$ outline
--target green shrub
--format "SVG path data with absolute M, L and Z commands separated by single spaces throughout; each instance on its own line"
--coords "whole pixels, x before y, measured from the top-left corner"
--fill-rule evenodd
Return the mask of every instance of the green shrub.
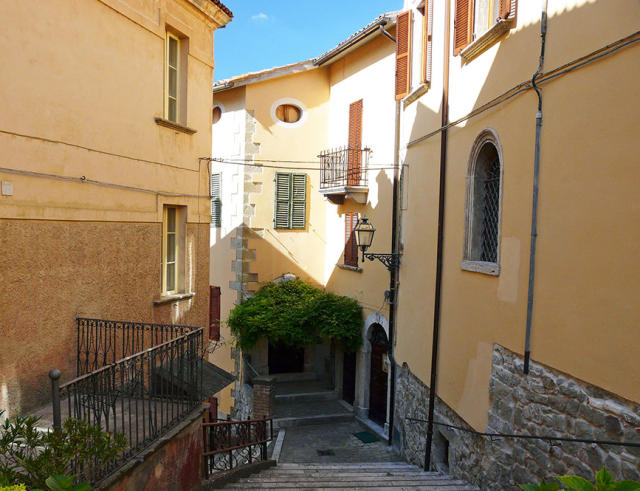
M 355 352 L 361 344 L 362 309 L 355 299 L 325 292 L 300 280 L 296 280 L 278 284 L 272 282 L 264 286 L 250 299 L 236 306 L 231 312 L 227 322 L 236 339 L 238 346 L 246 350 L 254 346 L 262 336 L 272 344 L 279 344 L 300 348 L 316 343 L 322 338 L 332 339 L 343 343 L 346 352 Z
M 583 478 L 578 476 L 562 476 L 556 478 L 569 489 L 576 491 L 640 491 L 640 482 L 629 480 L 614 482 L 613 476 L 604 468 L 595 475 L 595 485 Z M 526 491 L 556 491 L 560 489 L 559 484 L 546 484 L 544 477 L 539 485 L 520 485 L 520 487 Z
M 39 426 L 39 417 L 29 416 L 6 419 L 0 427 L 0 453 L 3 457 L 0 461 L 0 485 L 6 486 L 24 483 L 28 489 L 45 489 L 46 486 L 57 485 L 56 491 L 67 489 L 62 486 L 65 481 L 56 482 L 55 476 L 63 477 L 68 474 L 74 464 L 90 472 L 117 459 L 128 446 L 124 434 L 117 433 L 113 435 L 102 431 L 99 426 L 92 425 L 83 420 L 67 419 L 59 430 L 43 431 Z
M 19 485 L 0 486 L 0 491 L 26 491 L 26 488 L 24 484 L 17 484 Z

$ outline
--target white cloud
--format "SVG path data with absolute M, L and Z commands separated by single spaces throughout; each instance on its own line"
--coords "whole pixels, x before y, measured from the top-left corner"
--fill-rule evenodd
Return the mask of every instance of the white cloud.
M 261 12 L 261 13 L 252 16 L 252 19 L 255 20 L 261 21 L 263 20 L 267 20 L 269 17 L 265 14 Z

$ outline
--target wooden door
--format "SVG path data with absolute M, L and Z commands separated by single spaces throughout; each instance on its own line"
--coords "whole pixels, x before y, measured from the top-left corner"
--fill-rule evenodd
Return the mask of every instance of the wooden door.
M 269 374 L 302 373 L 304 370 L 304 348 L 295 348 L 283 345 L 273 345 L 269 342 L 268 355 Z
M 353 404 L 355 399 L 355 393 L 356 361 L 356 353 L 346 354 L 345 352 L 343 360 L 343 400 L 350 404 Z
M 386 334 L 381 326 L 377 325 L 373 328 L 371 343 L 372 348 L 371 355 L 370 386 L 369 417 L 371 420 L 383 426 L 386 422 L 388 374 L 385 370 L 384 364 L 389 348 L 389 346 Z

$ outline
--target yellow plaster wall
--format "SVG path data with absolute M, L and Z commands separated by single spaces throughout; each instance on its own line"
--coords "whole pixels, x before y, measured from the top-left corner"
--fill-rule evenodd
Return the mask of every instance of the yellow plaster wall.
M 0 212 L 2 232 L 2 294 L 6 308 L 0 309 L 0 332 L 5 341 L 0 346 L 0 407 L 14 414 L 46 402 L 50 391 L 46 374 L 51 368 L 61 368 L 64 382 L 75 375 L 75 315 L 144 322 L 179 323 L 206 326 L 208 313 L 209 178 L 206 165 L 198 161 L 211 153 L 211 87 L 213 79 L 213 30 L 229 20 L 213 4 L 180 0 L 145 2 L 138 0 L 100 0 L 44 3 L 0 1 L 0 41 L 4 54 L 0 59 L 0 181 L 13 183 L 13 195 L 0 195 Z M 185 260 L 186 289 L 197 294 L 192 299 L 159 306 L 152 304 L 161 294 L 161 226 L 163 204 L 185 205 L 188 209 Z M 186 125 L 197 130 L 194 136 L 157 125 L 153 117 L 163 117 L 165 32 L 168 28 L 188 39 Z
M 542 134 L 538 246 L 531 358 L 637 402 L 640 385 L 640 376 L 633 366 L 638 339 L 638 252 L 640 209 L 636 204 L 640 172 L 634 164 L 640 154 L 639 143 L 630 136 L 639 107 L 636 84 L 640 65 L 640 49 L 636 44 L 544 85 L 544 123 Z M 449 130 L 445 224 L 443 284 L 438 395 L 476 429 L 485 427 L 490 400 L 488 391 L 493 342 L 523 354 L 525 336 L 536 106 L 537 99 L 532 91 Z M 439 151 L 440 141 L 438 136 L 407 150 L 405 161 L 409 164 L 408 207 L 403 216 L 403 240 L 406 245 L 401 280 L 397 362 L 406 362 L 423 381 L 429 381 L 435 269 Z M 464 63 L 459 56 L 451 59 L 450 120 L 456 119 L 533 75 L 539 61 L 540 3 L 520 1 L 516 29 L 474 59 Z M 504 149 L 500 276 L 496 277 L 461 270 L 464 230 L 466 173 L 469 155 L 475 136 L 487 126 L 497 130 Z M 549 17 L 545 70 L 551 69 L 636 31 L 640 6 L 634 1 L 617 0 L 610 2 L 567 1 L 552 6 Z M 442 9 L 434 10 L 434 84 L 427 94 L 405 112 L 403 136 L 405 142 L 439 128 L 442 67 Z
M 319 191 L 319 167 L 317 155 L 327 147 L 327 129 L 329 101 L 328 70 L 320 68 L 268 81 L 251 84 L 246 90 L 246 109 L 253 112 L 257 125 L 254 142 L 260 144 L 260 152 L 254 159 L 281 161 L 266 165 L 291 166 L 297 169 L 276 169 L 264 168 L 262 175 L 254 174 L 253 183 L 262 183 L 262 191 L 251 195 L 249 204 L 255 207 L 255 215 L 251 219 L 251 228 L 264 230 L 264 239 L 250 239 L 250 249 L 256 249 L 257 259 L 252 265 L 252 273 L 257 273 L 260 285 L 287 273 L 293 273 L 308 282 L 322 287 L 324 280 L 324 247 L 326 243 L 326 204 Z M 275 230 L 273 224 L 274 177 L 277 170 L 284 172 L 307 172 L 307 226 L 305 230 Z M 308 109 L 308 118 L 305 124 L 296 128 L 286 128 L 276 125 L 270 114 L 273 103 L 282 98 L 293 98 L 302 102 Z M 293 163 L 281 162 L 289 160 L 302 161 L 310 163 Z
M 394 98 L 395 45 L 381 35 L 334 63 L 330 67 L 330 97 L 329 148 L 348 146 L 349 105 L 363 99 L 362 132 L 362 146 L 370 146 L 372 153 L 369 161 L 368 182 L 369 190 L 366 204 L 359 204 L 347 198 L 343 205 L 327 204 L 326 289 L 357 299 L 363 307 L 365 316 L 382 309 L 383 315 L 388 318 L 388 306 L 384 301 L 384 291 L 389 289 L 389 271 L 379 262 L 363 262 L 359 257 L 360 272 L 341 269 L 336 265 L 344 263 L 345 231 L 345 212 L 358 212 L 360 217 L 367 216 L 376 229 L 373 246 L 369 252 L 391 253 L 391 233 L 394 153 L 396 110 Z M 390 35 L 396 35 L 393 28 Z

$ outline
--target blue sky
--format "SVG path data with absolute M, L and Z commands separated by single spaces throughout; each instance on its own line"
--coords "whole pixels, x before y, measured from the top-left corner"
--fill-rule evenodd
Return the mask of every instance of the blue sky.
M 214 75 L 216 81 L 245 73 L 305 60 L 319 55 L 333 47 L 370 22 L 382 13 L 401 9 L 404 0 L 326 0 L 322 1 L 302 0 L 221 0 L 233 12 L 234 18 L 226 27 L 215 32 L 215 58 L 216 64 Z

